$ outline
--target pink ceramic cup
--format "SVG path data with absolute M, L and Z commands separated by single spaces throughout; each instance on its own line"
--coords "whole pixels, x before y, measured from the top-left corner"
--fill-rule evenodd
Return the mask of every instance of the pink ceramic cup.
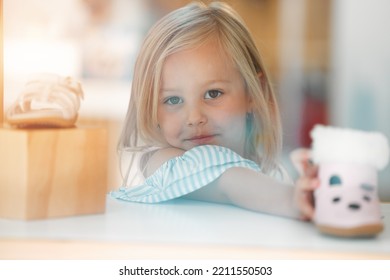
M 382 231 L 383 227 L 377 189 L 377 170 L 371 166 L 359 164 L 341 163 L 325 163 L 319 164 L 319 173 L 320 187 L 314 192 L 315 202 L 315 212 L 314 221 L 319 229 L 325 233 L 344 236 L 367 235 L 374 235 Z
M 378 195 L 378 171 L 382 169 L 387 165 L 389 158 L 389 148 L 386 136 L 376 132 L 368 132 L 317 125 L 311 132 L 312 141 L 311 158 L 319 166 L 318 177 L 320 181 L 320 187 L 314 192 L 315 204 L 315 210 L 314 221 L 319 230 L 324 233 L 339 236 L 353 237 L 360 236 L 373 236 L 383 231 L 383 224 L 381 218 L 380 202 Z

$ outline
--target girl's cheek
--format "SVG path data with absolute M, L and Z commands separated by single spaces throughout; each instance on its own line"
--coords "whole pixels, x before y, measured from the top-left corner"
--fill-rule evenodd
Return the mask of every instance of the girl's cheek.
M 243 113 L 238 111 L 239 112 L 232 110 L 231 111 L 227 111 L 220 114 L 215 117 L 215 119 L 218 119 L 220 123 L 224 123 L 233 125 L 234 124 L 241 123 L 243 119 L 244 120 L 245 120 L 246 114 Z
M 176 118 L 165 118 L 161 125 L 162 130 L 163 134 L 166 138 L 173 138 L 177 137 L 180 133 L 182 126 L 183 126 L 181 122 Z

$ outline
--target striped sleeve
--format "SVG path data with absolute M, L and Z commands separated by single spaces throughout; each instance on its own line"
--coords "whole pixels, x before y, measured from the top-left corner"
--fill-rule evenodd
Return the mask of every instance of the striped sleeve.
M 245 159 L 236 153 L 229 149 L 224 147 L 211 145 L 201 145 L 193 148 L 187 151 L 181 156 L 173 158 L 166 162 L 155 171 L 151 176 L 147 178 L 143 184 L 133 187 L 122 187 L 116 191 L 109 193 L 112 197 L 120 200 L 137 202 L 154 203 L 165 201 L 185 195 L 201 188 L 212 182 L 228 169 L 234 167 L 242 167 L 251 169 L 256 171 L 260 171 L 259 167 L 255 162 Z

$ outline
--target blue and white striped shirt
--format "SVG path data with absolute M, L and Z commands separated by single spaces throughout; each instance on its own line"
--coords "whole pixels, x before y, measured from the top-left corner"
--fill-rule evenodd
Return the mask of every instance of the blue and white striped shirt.
M 127 201 L 150 203 L 156 203 L 176 198 L 185 195 L 201 188 L 212 182 L 228 169 L 232 167 L 245 167 L 256 171 L 260 171 L 260 167 L 253 161 L 245 159 L 233 151 L 225 147 L 210 145 L 201 145 L 193 148 L 187 151 L 181 156 L 170 159 L 157 169 L 152 175 L 145 179 L 143 184 L 133 187 L 121 187 L 119 190 L 111 192 L 111 196 L 117 199 Z

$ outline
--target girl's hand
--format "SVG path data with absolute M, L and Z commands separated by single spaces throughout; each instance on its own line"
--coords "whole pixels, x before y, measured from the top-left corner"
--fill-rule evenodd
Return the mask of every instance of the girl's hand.
M 300 176 L 297 181 L 295 190 L 294 195 L 294 203 L 300 212 L 302 220 L 312 220 L 314 216 L 314 200 L 313 193 L 316 188 L 318 188 L 320 183 L 317 177 L 318 173 L 318 167 L 313 164 L 310 159 L 310 150 L 306 149 L 299 149 L 292 152 L 291 159 Z

